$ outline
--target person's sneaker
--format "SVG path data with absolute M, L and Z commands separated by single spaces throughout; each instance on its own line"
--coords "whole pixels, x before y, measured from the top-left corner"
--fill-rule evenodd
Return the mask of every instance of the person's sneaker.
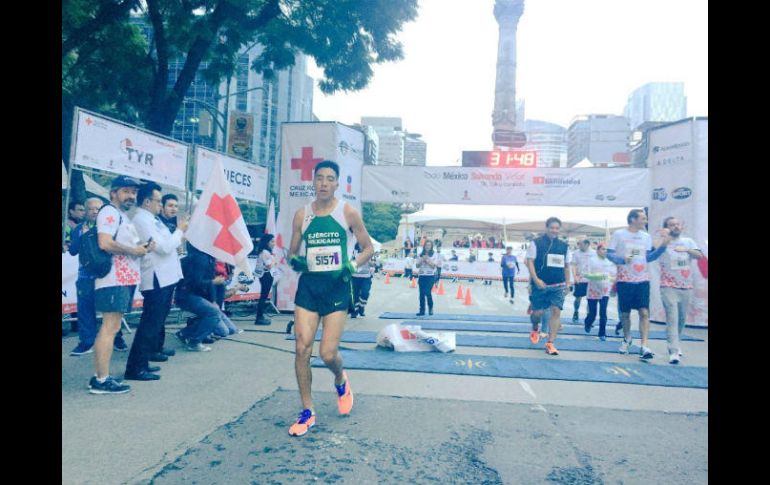
M 357 318 L 357 312 L 353 311 L 354 312 L 349 312 L 349 316 L 352 320 L 353 319 Z
M 514 304 L 514 299 L 512 298 L 509 299 L 510 304 Z
M 200 342 L 196 342 L 198 343 L 188 343 L 185 348 L 189 351 L 196 352 L 207 352 L 212 350 L 211 347 L 204 345 Z
M 546 354 L 551 355 L 559 355 L 558 351 L 555 347 L 552 342 L 546 342 L 545 346 L 545 350 Z
M 71 356 L 79 356 L 91 353 L 93 352 L 93 345 L 87 345 L 81 342 L 68 354 Z
M 360 309 L 362 310 L 359 310 L 358 315 L 362 317 L 364 317 L 365 316 L 364 309 Z
M 576 311 L 573 315 L 572 319 L 572 323 L 575 324 L 577 324 L 579 321 L 579 316 L 577 312 Z
M 186 346 L 188 343 L 188 341 L 187 337 L 184 336 L 181 330 L 175 333 L 175 336 L 179 339 L 182 344 Z
M 159 352 L 169 357 L 173 356 L 176 354 L 175 350 L 172 349 L 162 348 L 163 349 Z
M 211 347 L 204 345 L 200 342 L 193 343 L 191 342 L 184 347 L 191 352 L 209 352 L 211 351 Z
M 304 409 L 299 415 L 298 419 L 289 429 L 289 435 L 294 436 L 301 436 L 307 433 L 308 430 L 315 425 L 315 414 L 309 409 Z
M 89 392 L 93 394 L 120 394 L 130 392 L 130 387 L 128 384 L 124 384 L 117 381 L 109 375 L 104 382 L 100 383 L 94 375 L 89 384 Z
M 168 361 L 168 357 L 167 355 L 163 353 L 157 352 L 158 353 L 153 353 L 149 355 L 148 360 L 152 362 L 164 362 Z
M 256 320 L 255 319 L 254 325 L 263 325 L 261 326 L 271 325 L 271 320 L 264 317 L 261 318 Z
M 632 343 L 632 340 L 627 341 L 624 339 L 621 344 L 619 348 L 619 353 L 623 354 L 627 354 L 629 353 L 629 349 Z
M 343 376 L 345 380 L 343 384 L 339 386 L 335 385 L 336 390 L 338 394 L 338 399 L 337 403 L 339 414 L 346 415 L 351 412 L 353 404 L 353 395 L 347 374 L 343 370 Z
M 425 312 L 423 311 L 422 311 L 418 313 L 417 312 L 416 316 L 425 316 Z
M 644 362 L 649 362 L 653 359 L 654 355 L 654 353 L 649 348 L 642 346 L 640 352 L 640 360 Z
M 615 326 L 615 334 L 616 336 L 620 335 L 620 332 L 622 328 L 622 323 L 621 325 L 620 323 Z
M 433 311 L 431 308 L 428 313 L 429 316 L 432 316 L 433 315 Z
M 238 328 L 236 332 L 234 333 L 238 334 L 242 334 L 246 331 L 244 329 Z
M 540 338 L 540 334 L 538 330 L 532 330 L 530 333 L 530 340 L 532 344 L 536 344 L 538 343 Z
M 505 292 L 504 297 L 504 298 L 508 298 L 509 296 L 508 292 Z
M 604 335 L 600 335 L 599 338 L 600 341 L 606 341 L 606 336 Z
M 673 353 L 669 355 L 669 363 L 672 364 L 677 364 L 680 362 L 680 358 L 678 353 Z
M 216 341 L 211 335 L 206 337 L 205 336 L 202 340 L 201 338 L 201 343 L 206 344 L 212 344 Z
M 129 348 L 124 340 L 122 336 L 116 336 L 115 340 L 114 341 L 114 350 L 122 352 L 125 352 L 129 350 Z
M 679 349 L 678 354 L 679 358 L 681 359 L 684 355 L 682 351 L 680 350 Z
M 585 333 L 590 333 L 592 329 L 593 324 L 585 323 L 584 322 L 584 327 Z
M 540 332 L 539 334 L 540 338 L 546 338 L 548 337 L 548 333 L 546 332 Z

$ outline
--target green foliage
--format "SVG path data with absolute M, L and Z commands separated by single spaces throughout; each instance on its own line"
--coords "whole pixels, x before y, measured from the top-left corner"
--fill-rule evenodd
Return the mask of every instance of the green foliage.
M 362 217 L 367 230 L 372 237 L 380 242 L 387 242 L 392 240 L 396 237 L 401 216 L 405 212 L 401 209 L 399 204 L 381 203 L 362 203 Z

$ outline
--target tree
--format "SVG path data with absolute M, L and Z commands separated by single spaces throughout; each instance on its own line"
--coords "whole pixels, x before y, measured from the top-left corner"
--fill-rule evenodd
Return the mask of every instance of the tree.
M 402 214 L 406 212 L 401 209 L 399 204 L 385 203 L 362 203 L 362 216 L 368 232 L 375 239 L 381 242 L 386 242 L 395 239 Z

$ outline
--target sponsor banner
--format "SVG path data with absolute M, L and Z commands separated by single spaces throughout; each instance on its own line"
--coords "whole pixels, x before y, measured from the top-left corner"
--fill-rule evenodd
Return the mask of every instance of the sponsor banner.
M 466 261 L 443 261 L 442 266 L 441 277 L 472 279 L 502 280 L 502 271 L 499 261 L 495 262 L 475 262 L 471 263 Z M 401 259 L 392 258 L 383 261 L 383 271 L 393 274 L 403 274 L 405 267 L 405 260 Z M 519 264 L 521 271 L 517 271 L 515 278 L 516 281 L 526 282 L 529 281 L 529 274 L 525 264 L 522 259 Z
M 253 136 L 254 118 L 252 114 L 235 111 L 230 111 L 228 132 L 227 153 L 233 155 L 250 160 L 253 148 Z
M 650 151 L 648 161 L 652 185 L 648 227 L 654 240 L 666 217 L 673 216 L 684 222 L 683 235 L 693 239 L 706 254 L 708 234 L 708 193 L 707 120 L 689 120 L 652 130 L 649 135 Z M 687 324 L 707 325 L 708 315 L 708 284 L 697 269 L 693 260 L 692 267 L 694 290 L 687 316 Z M 650 265 L 651 278 L 650 309 L 651 320 L 665 322 L 666 318 L 660 295 L 660 269 L 658 261 Z
M 363 165 L 364 145 L 364 135 L 359 131 L 335 122 L 316 122 L 294 123 L 281 123 L 281 193 L 278 226 L 282 241 L 288 246 L 291 236 L 292 222 L 295 212 L 314 200 L 313 175 L 313 168 L 323 160 L 332 160 L 340 165 L 339 186 L 335 194 L 338 199 L 349 203 L 360 210 L 361 200 L 361 170 Z M 286 268 L 286 273 L 278 285 L 277 305 L 280 310 L 292 310 L 299 275 Z
M 232 193 L 236 198 L 258 202 L 266 205 L 268 170 L 253 163 L 248 163 L 196 145 L 195 150 L 196 167 L 195 190 L 203 190 L 210 175 L 212 168 L 217 160 L 221 161 L 226 179 L 230 185 Z
M 188 151 L 187 145 L 132 126 L 112 121 L 84 110 L 77 109 L 77 130 L 74 142 L 75 147 L 73 161 L 75 165 L 93 168 L 152 181 L 175 188 L 184 189 L 185 185 Z
M 62 315 L 77 312 L 77 293 L 76 282 L 78 274 L 79 261 L 77 256 L 73 256 L 68 253 L 62 253 Z M 135 308 L 142 308 L 143 298 L 139 290 L 137 285 L 132 306 Z
M 407 202 L 461 204 L 499 204 L 503 201 L 510 205 L 596 206 L 612 207 L 647 206 L 649 199 L 650 178 L 648 169 L 615 168 L 565 169 L 556 168 L 518 169 L 477 168 L 473 167 L 412 167 L 364 166 L 363 171 L 363 183 L 366 189 L 363 201 L 400 203 Z

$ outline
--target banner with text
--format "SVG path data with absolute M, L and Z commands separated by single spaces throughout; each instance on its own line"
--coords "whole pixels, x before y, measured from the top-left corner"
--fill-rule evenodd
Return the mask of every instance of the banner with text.
M 296 211 L 314 200 L 313 175 L 313 168 L 323 160 L 332 160 L 340 165 L 339 187 L 334 195 L 341 201 L 347 202 L 361 211 L 361 170 L 363 165 L 364 135 L 359 131 L 336 122 L 288 122 L 281 124 L 281 182 L 280 211 L 278 219 L 278 230 L 287 249 L 290 242 L 293 218 Z M 277 289 L 278 300 L 277 307 L 281 310 L 292 310 L 299 275 L 289 269 L 279 283 Z
M 502 280 L 502 270 L 499 262 L 481 262 L 453 261 L 443 261 L 441 273 L 442 278 L 484 279 L 495 280 Z M 383 262 L 383 271 L 393 274 L 403 274 L 405 267 L 405 259 L 390 258 Z M 529 281 L 529 274 L 523 258 L 519 263 L 520 271 L 516 272 L 515 281 L 525 282 Z
M 188 146 L 153 133 L 125 124 L 115 122 L 81 109 L 77 109 L 77 130 L 75 136 L 73 161 L 75 165 L 93 168 L 153 181 L 176 188 L 184 189 L 187 170 Z
M 400 203 L 408 202 L 458 204 L 484 204 L 625 207 L 634 206 L 646 206 L 649 201 L 650 178 L 648 169 L 614 168 L 564 168 L 506 169 L 463 167 L 422 167 L 364 166 L 363 171 L 364 201 Z
M 708 225 L 708 120 L 690 119 L 678 123 L 652 130 L 649 135 L 649 151 L 648 160 L 652 182 L 648 229 L 654 239 L 666 217 L 673 216 L 684 222 L 683 236 L 692 238 L 703 252 L 707 255 Z M 708 281 L 701 276 L 693 260 L 691 270 L 693 277 L 694 290 L 687 316 L 687 324 L 708 326 Z M 660 273 L 659 262 L 650 265 L 651 277 L 650 306 L 651 320 L 665 322 L 666 318 L 659 292 Z
M 211 173 L 212 167 L 217 159 L 221 161 L 225 172 L 225 177 L 230 184 L 233 196 L 237 198 L 258 202 L 262 204 L 266 204 L 268 172 L 267 168 L 243 161 L 196 145 L 195 149 L 196 167 L 195 190 L 203 190 L 207 179 Z

